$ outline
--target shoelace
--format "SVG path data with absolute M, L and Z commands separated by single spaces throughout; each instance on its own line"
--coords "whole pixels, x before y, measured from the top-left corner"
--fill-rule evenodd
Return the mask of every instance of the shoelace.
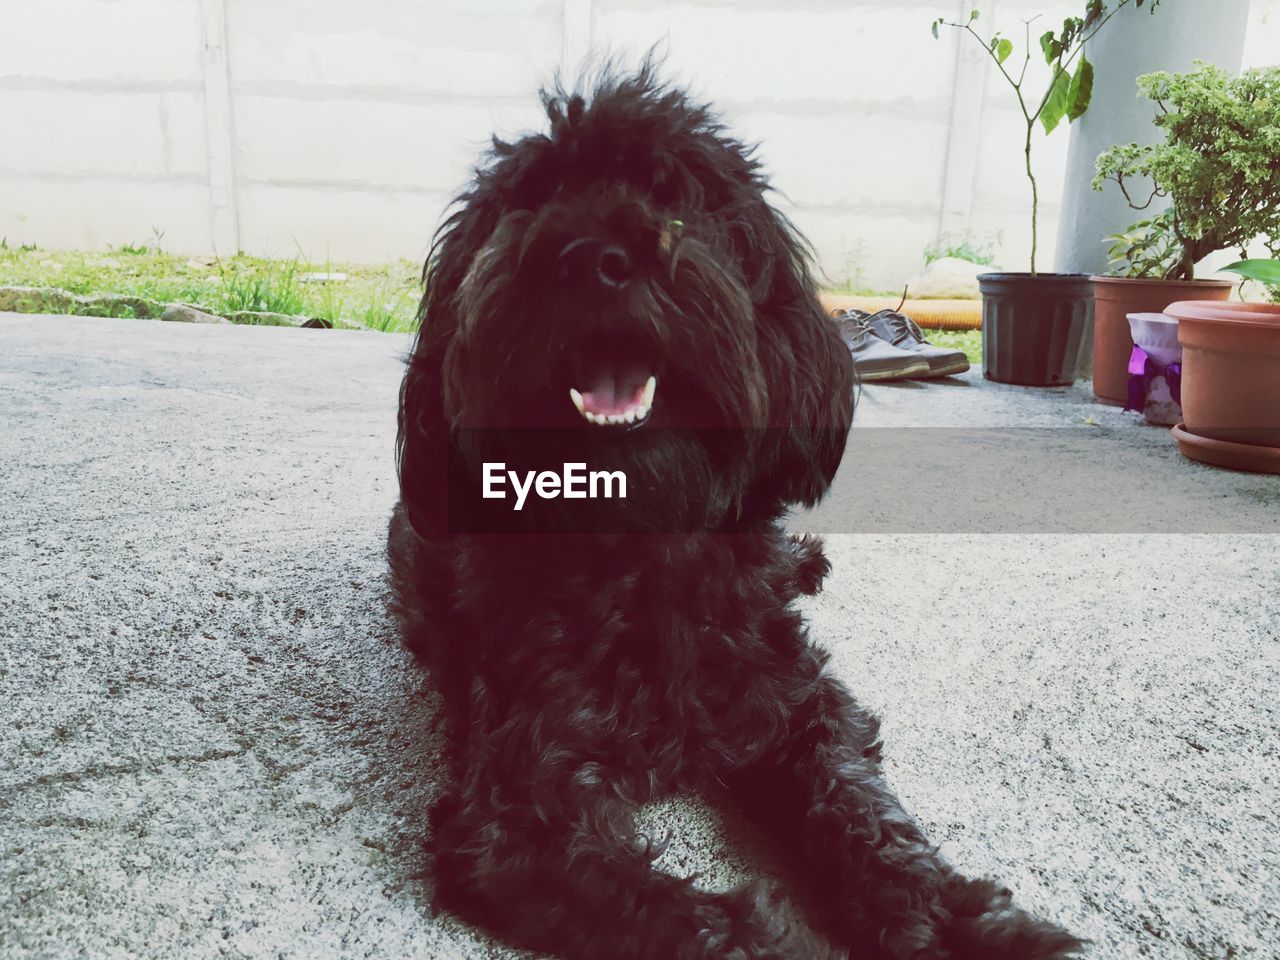
M 895 342 L 905 334 L 909 335 L 915 339 L 924 342 L 925 338 L 921 329 L 912 318 L 895 311 L 883 311 L 881 314 L 895 333 Z
M 847 324 L 855 333 L 879 337 L 867 322 L 870 314 L 852 309 L 847 311 L 833 311 L 833 318 L 838 322 Z
M 843 312 L 834 311 L 833 316 L 837 321 L 846 323 L 857 333 L 867 335 L 895 345 L 901 342 L 904 333 L 911 335 L 921 342 L 927 342 L 921 329 L 912 319 L 895 311 L 885 310 L 873 315 L 853 308 Z M 881 316 L 887 321 L 895 337 L 891 340 L 887 339 L 870 324 L 870 319 L 874 316 Z

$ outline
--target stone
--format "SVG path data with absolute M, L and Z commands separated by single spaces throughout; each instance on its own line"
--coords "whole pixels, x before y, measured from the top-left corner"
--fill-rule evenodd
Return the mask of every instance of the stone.
M 163 321 L 174 322 L 208 324 L 228 324 L 232 322 L 226 318 L 193 306 L 184 304 L 174 304 L 165 309 L 161 317 Z
M 288 315 L 276 312 L 266 311 L 237 311 L 228 315 L 231 322 L 239 324 L 256 325 L 298 327 L 303 325 L 309 318 L 302 316 Z
M 54 288 L 14 286 L 12 287 L 0 287 L 0 311 L 23 313 L 68 313 L 73 311 L 77 298 L 67 291 Z
M 104 295 L 91 297 L 78 297 L 75 312 L 82 315 L 142 319 L 160 319 L 167 308 L 165 304 L 146 298 L 129 295 Z
M 999 268 L 977 264 L 956 257 L 945 257 L 934 261 L 918 276 L 909 282 L 909 297 L 913 299 L 981 299 L 977 277 L 983 273 L 994 272 Z

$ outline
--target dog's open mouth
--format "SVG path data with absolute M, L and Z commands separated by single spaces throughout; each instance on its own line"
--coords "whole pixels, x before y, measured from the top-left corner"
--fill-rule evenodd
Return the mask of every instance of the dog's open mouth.
M 628 429 L 640 426 L 650 417 L 658 381 L 652 365 L 636 357 L 620 358 L 598 350 L 587 352 L 579 352 L 573 363 L 573 385 L 569 391 L 571 401 L 584 420 L 597 427 Z

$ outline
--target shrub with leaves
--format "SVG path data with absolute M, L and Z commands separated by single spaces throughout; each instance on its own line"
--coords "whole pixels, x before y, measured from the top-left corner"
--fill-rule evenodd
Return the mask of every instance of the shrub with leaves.
M 1108 271 L 1110 275 L 1134 278 L 1162 278 L 1171 265 L 1181 257 L 1181 249 L 1172 227 L 1172 212 L 1167 210 L 1132 225 L 1124 232 L 1107 236 L 1104 241 L 1108 246 Z
M 981 44 L 1014 93 L 1025 122 L 1024 156 L 1026 173 L 1032 193 L 1030 272 L 1037 272 L 1039 194 L 1032 161 L 1033 134 L 1038 123 L 1050 135 L 1065 119 L 1072 123 L 1087 111 L 1092 99 L 1094 73 L 1092 64 L 1085 55 L 1086 44 L 1125 6 L 1148 6 L 1153 13 L 1161 0 L 1121 0 L 1112 7 L 1102 0 L 1087 0 L 1083 16 L 1066 18 L 1060 31 L 1048 30 L 1039 35 L 1039 51 L 1049 69 L 1048 85 L 1038 97 L 1030 88 L 1029 69 L 1035 54 L 1032 29 L 1037 17 L 1024 20 L 1023 56 L 1020 66 L 1005 67 L 1012 58 L 1017 65 L 1015 42 L 999 33 L 986 38 L 974 27 L 981 14 L 976 8 L 956 23 L 941 17 L 932 23 L 932 32 L 936 39 L 943 26 L 960 30 Z
M 1115 182 L 1132 208 L 1145 211 L 1159 198 L 1168 198 L 1171 206 L 1158 216 L 1136 223 L 1112 249 L 1113 269 L 1126 276 L 1192 279 L 1196 263 L 1212 252 L 1238 248 L 1244 258 L 1248 244 L 1261 237 L 1273 254 L 1280 255 L 1280 66 L 1248 70 L 1238 78 L 1213 65 L 1199 62 L 1196 70 L 1181 74 L 1162 72 L 1140 76 L 1138 89 L 1159 107 L 1154 123 L 1165 132 L 1165 143 L 1142 146 L 1132 143 L 1115 146 L 1098 158 L 1094 189 L 1101 190 L 1107 181 Z M 1127 252 L 1131 249 L 1143 253 L 1136 259 Z

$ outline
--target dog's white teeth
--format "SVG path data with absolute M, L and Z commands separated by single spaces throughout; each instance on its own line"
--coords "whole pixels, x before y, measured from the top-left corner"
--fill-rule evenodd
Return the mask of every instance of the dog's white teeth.
M 656 378 L 650 375 L 643 389 L 640 400 L 632 407 L 619 413 L 603 414 L 587 409 L 584 396 L 578 389 L 571 387 L 568 392 L 575 408 L 586 421 L 597 426 L 621 426 L 641 423 L 649 416 L 656 387 Z

